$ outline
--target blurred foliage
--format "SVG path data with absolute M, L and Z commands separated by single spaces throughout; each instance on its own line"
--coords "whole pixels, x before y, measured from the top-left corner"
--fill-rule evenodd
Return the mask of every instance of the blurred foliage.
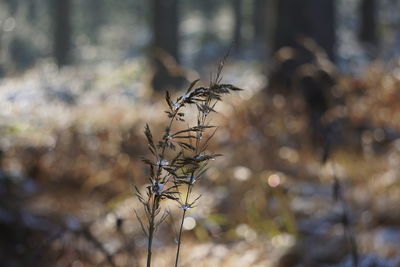
M 1 254 L 6 263 L 23 266 L 39 253 L 44 256 L 36 258 L 39 266 L 64 266 L 74 262 L 88 266 L 113 262 L 118 266 L 125 266 L 133 254 L 141 262 L 146 243 L 132 210 L 139 205 L 131 186 L 145 183 L 146 171 L 138 156 L 147 154 L 142 128 L 146 121 L 155 125 L 154 132 L 162 132 L 163 121 L 158 115 L 164 108 L 163 96 L 142 97 L 139 102 L 119 102 L 117 110 L 111 97 L 103 100 L 101 113 L 80 101 L 69 109 L 71 114 L 78 112 L 78 116 L 71 116 L 68 124 L 51 124 L 43 118 L 41 124 L 47 124 L 48 130 L 39 132 L 43 137 L 38 139 L 15 117 L 9 133 L 3 135 L 1 191 L 2 200 L 1 217 L 2 230 L 9 233 L 1 244 L 8 254 Z M 208 172 L 207 178 L 196 193 L 203 194 L 197 207 L 188 213 L 195 226 L 185 237 L 182 259 L 206 265 L 216 261 L 222 266 L 231 266 L 233 259 L 246 266 L 274 266 L 279 261 L 280 266 L 291 266 L 289 262 L 347 262 L 345 244 L 341 234 L 338 208 L 332 197 L 332 174 L 330 169 L 322 166 L 316 148 L 310 139 L 305 106 L 298 96 L 269 95 L 262 91 L 249 91 L 240 92 L 240 98 L 230 98 L 227 103 L 219 107 L 219 115 L 214 122 L 222 126 L 209 150 L 222 151 L 225 157 L 217 159 Z M 378 63 L 371 66 L 365 78 L 341 77 L 335 89 L 338 104 L 330 112 L 341 124 L 342 130 L 335 143 L 333 158 L 338 177 L 342 180 L 362 258 L 365 262 L 381 262 L 383 266 L 395 266 L 399 243 L 387 237 L 398 233 L 399 215 L 395 209 L 399 200 L 397 175 L 399 134 L 396 130 L 400 124 L 395 118 L 397 105 L 392 96 L 397 84 L 397 66 L 389 71 Z M 177 226 L 173 215 L 157 234 L 155 265 L 167 266 L 175 249 L 170 244 Z M 257 82 L 257 76 L 249 72 L 236 75 L 245 65 L 233 63 L 226 68 L 226 79 L 243 85 Z M 101 99 L 92 94 L 92 101 L 98 104 Z M 38 243 L 43 250 L 35 249 L 30 242 Z M 178 211 L 175 205 L 170 205 L 172 214 Z M 10 221 L 20 226 L 11 228 Z M 22 261 L 15 261 L 23 254 Z
M 334 129 L 329 163 L 322 165 L 323 144 L 319 138 L 313 138 L 307 102 L 299 91 L 269 91 L 263 90 L 274 77 L 264 75 L 266 65 L 273 69 L 275 65 L 262 55 L 265 48 L 257 46 L 251 39 L 250 0 L 244 0 L 244 47 L 240 53 L 232 53 L 222 80 L 246 89 L 218 108 L 219 114 L 214 122 L 220 126 L 211 149 L 225 154 L 212 164 L 203 183 L 195 192 L 202 195 L 197 208 L 190 211 L 182 254 L 182 264 L 186 266 L 319 266 L 352 266 L 347 244 L 343 236 L 341 208 L 333 198 L 333 175 L 340 179 L 350 215 L 349 223 L 353 228 L 359 248 L 360 266 L 399 266 L 400 214 L 398 207 L 400 199 L 400 142 L 399 89 L 400 83 L 398 1 L 388 0 L 379 1 L 379 52 L 374 60 L 356 39 L 358 22 L 354 15 L 359 1 L 338 0 L 338 22 L 337 67 L 329 96 L 329 108 L 321 120 Z M 149 26 L 150 9 L 148 0 L 74 0 L 73 25 L 73 45 L 74 65 L 58 70 L 51 61 L 51 20 L 48 1 L 0 1 L 0 102 L 2 106 L 0 117 L 0 266 L 143 266 L 146 240 L 132 210 L 140 205 L 134 194 L 133 185 L 145 186 L 147 172 L 139 157 L 147 154 L 143 129 L 146 122 L 154 124 L 154 136 L 164 131 L 161 114 L 165 108 L 163 96 L 149 90 L 151 74 L 145 56 L 151 37 Z M 214 61 L 225 53 L 230 44 L 233 21 L 230 1 L 182 1 L 182 69 L 189 80 L 201 76 L 207 84 L 210 70 L 215 70 Z M 154 266 L 170 266 L 175 250 L 173 242 L 176 237 L 177 222 L 171 217 L 160 230 L 155 242 L 156 252 Z M 167 203 L 173 216 L 177 211 L 176 205 Z

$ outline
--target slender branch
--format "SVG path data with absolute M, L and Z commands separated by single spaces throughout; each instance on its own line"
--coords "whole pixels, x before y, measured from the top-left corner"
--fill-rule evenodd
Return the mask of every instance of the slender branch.
M 159 205 L 160 198 L 157 195 L 153 194 L 153 200 L 151 212 L 150 217 L 149 227 L 148 234 L 147 260 L 147 267 L 151 267 L 152 252 L 152 248 L 154 233 L 156 228 L 155 223 L 156 211 Z M 159 181 L 161 177 L 162 168 L 161 163 L 164 159 L 166 148 L 167 146 L 165 140 L 162 141 L 164 141 L 161 154 L 159 159 L 158 160 L 160 164 L 158 164 L 157 176 L 155 178 L 156 182 L 160 182 Z M 168 127 L 168 131 L 170 131 L 176 116 L 179 110 L 179 107 L 173 114 L 169 123 Z M 149 196 L 149 199 L 151 199 L 151 196 Z M 169 135 L 169 132 L 166 134 Z
M 156 203 L 156 197 L 154 197 L 150 217 L 151 215 L 151 220 L 149 224 L 148 242 L 147 255 L 147 267 L 150 267 L 151 265 L 152 253 L 152 245 L 155 227 L 154 226 L 155 217 Z
M 178 241 L 177 248 L 177 249 L 175 261 L 175 267 L 179 266 L 178 265 L 179 258 L 180 252 L 181 242 L 181 238 L 183 229 L 183 225 L 186 213 L 186 210 L 183 210 L 181 221 L 180 225 L 178 238 L 177 243 Z
M 193 183 L 189 183 L 187 187 L 187 190 L 184 204 L 182 208 L 183 209 L 180 226 L 179 231 L 176 255 L 175 262 L 175 267 L 178 267 L 179 258 L 180 254 L 180 250 L 182 241 L 181 239 L 183 230 L 183 226 L 186 215 L 187 210 L 189 207 L 189 197 L 192 190 Z M 197 121 L 197 127 L 200 127 L 205 124 L 206 119 L 208 114 L 199 111 Z M 201 142 L 201 138 L 202 132 L 196 132 L 195 156 L 196 155 L 198 155 Z M 209 96 L 204 100 L 204 105 L 209 105 L 211 100 Z M 195 169 L 191 173 L 191 177 L 193 177 L 195 173 Z
M 179 230 L 177 249 L 175 263 L 175 267 L 179 266 L 178 265 L 179 260 L 181 243 L 182 243 L 181 240 L 183 229 L 184 220 L 186 216 L 187 209 L 189 208 L 189 198 L 192 188 L 193 184 L 188 184 L 184 205 L 181 208 L 183 209 L 180 226 Z M 193 176 L 194 174 L 194 170 L 191 175 Z M 198 146 L 199 145 L 196 145 L 196 151 Z

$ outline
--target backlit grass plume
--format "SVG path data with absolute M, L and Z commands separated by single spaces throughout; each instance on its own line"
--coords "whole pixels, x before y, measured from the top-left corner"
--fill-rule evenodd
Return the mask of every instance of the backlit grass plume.
M 144 220 L 137 216 L 143 230 L 148 237 L 147 258 L 147 267 L 151 266 L 153 238 L 158 226 L 165 220 L 168 215 L 167 211 L 162 211 L 161 202 L 165 199 L 176 201 L 182 210 L 179 231 L 177 239 L 177 249 L 175 261 L 175 266 L 178 266 L 181 243 L 183 224 L 187 212 L 201 196 L 191 197 L 193 187 L 201 179 L 207 168 L 208 162 L 221 154 L 212 154 L 207 151 L 208 144 L 216 132 L 217 127 L 209 124 L 209 115 L 215 111 L 215 105 L 222 100 L 223 95 L 228 94 L 232 91 L 239 91 L 240 89 L 230 84 L 220 84 L 224 60 L 219 65 L 215 78 L 211 80 L 209 86 L 195 87 L 199 80 L 193 81 L 184 94 L 178 97 L 173 101 L 170 93 L 166 91 L 166 100 L 168 107 L 166 112 L 168 123 L 158 143 L 154 138 L 148 125 L 145 128 L 145 134 L 152 157 L 142 159 L 150 167 L 149 184 L 146 188 L 145 196 L 137 189 L 138 198 L 143 205 L 146 216 Z M 188 105 L 196 106 L 197 110 L 196 122 L 185 121 L 185 110 Z M 186 187 L 184 193 L 180 193 L 179 187 Z

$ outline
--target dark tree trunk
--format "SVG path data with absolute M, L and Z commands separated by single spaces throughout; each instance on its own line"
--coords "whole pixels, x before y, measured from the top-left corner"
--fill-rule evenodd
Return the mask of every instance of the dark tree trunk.
M 205 29 L 206 36 L 212 36 L 214 33 L 213 24 L 213 20 L 212 22 L 215 12 L 215 7 L 214 9 L 215 3 L 213 0 L 201 0 L 200 3 L 200 7 L 202 14 L 201 14 L 203 18 L 204 22 L 204 31 Z
M 70 23 L 71 7 L 71 0 L 58 0 L 53 2 L 53 32 L 54 36 L 53 45 L 53 51 L 55 60 L 58 67 L 61 67 L 70 63 L 71 61 L 70 55 L 71 49 L 71 27 Z
M 233 0 L 233 7 L 234 19 L 233 38 L 233 45 L 237 53 L 240 49 L 242 45 L 242 0 Z
M 360 7 L 361 22 L 359 36 L 360 40 L 371 43 L 376 43 L 377 39 L 377 35 L 376 30 L 377 30 L 376 23 L 376 12 L 377 12 L 376 8 L 376 4 L 375 0 L 362 0 Z
M 334 59 L 335 30 L 335 0 L 306 0 L 302 1 L 294 0 L 275 0 L 278 1 L 276 5 L 277 11 L 275 26 L 275 36 L 274 49 L 275 51 L 284 46 L 297 47 L 297 39 L 302 36 L 312 38 L 318 45 L 322 47 L 331 59 Z
M 86 6 L 85 6 L 87 17 L 87 27 L 86 31 L 88 32 L 88 35 L 94 44 L 98 42 L 98 37 L 99 31 L 104 22 L 105 19 L 104 0 L 85 0 L 85 2 Z
M 330 92 L 335 83 L 335 77 L 334 68 L 329 62 L 321 51 L 321 47 L 330 59 L 334 60 L 335 28 L 335 0 L 274 0 L 276 13 L 274 27 L 274 50 L 278 52 L 274 56 L 274 65 L 269 76 L 269 91 L 273 93 L 286 94 L 297 92 L 301 94 L 306 105 L 308 114 L 310 131 L 313 142 L 316 140 L 322 140 L 326 133 L 326 127 L 322 119 L 324 114 L 330 107 Z
M 295 46 L 295 40 L 299 34 L 304 32 L 303 26 L 304 22 L 298 8 L 302 6 L 299 1 L 293 0 L 275 0 L 276 15 L 276 19 L 274 33 L 274 51 L 276 51 L 282 47 L 287 46 Z
M 12 16 L 14 16 L 15 15 L 18 8 L 19 2 L 18 0 L 5 0 L 5 2 L 8 6 L 9 11 Z
M 253 40 L 256 42 L 264 41 L 266 32 L 265 30 L 267 21 L 266 18 L 267 12 L 266 8 L 267 0 L 253 0 Z
M 153 47 L 151 56 L 153 67 L 154 67 L 153 88 L 158 91 L 163 90 L 169 87 L 175 87 L 179 85 L 179 83 L 175 77 L 171 74 L 171 68 L 179 62 L 179 9 L 178 0 L 152 0 L 152 5 L 153 18 L 152 22 L 153 32 Z
M 36 4 L 37 4 L 35 0 L 28 0 L 28 19 L 32 22 L 34 23 L 36 21 L 37 15 L 37 8 Z

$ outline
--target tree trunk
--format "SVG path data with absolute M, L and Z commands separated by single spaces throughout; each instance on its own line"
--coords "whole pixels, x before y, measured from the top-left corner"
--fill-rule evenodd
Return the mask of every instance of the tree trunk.
M 99 31 L 104 22 L 105 18 L 104 0 L 86 0 L 85 2 L 85 6 L 87 17 L 86 31 L 92 42 L 96 44 L 98 40 Z M 95 10 L 95 12 L 92 11 Z
M 360 19 L 359 40 L 363 43 L 365 51 L 372 58 L 376 58 L 378 51 L 378 43 L 379 41 L 377 31 L 377 4 L 375 0 L 363 0 L 360 4 Z
M 237 53 L 238 52 L 239 52 L 241 48 L 242 44 L 242 0 L 233 0 L 233 7 L 234 19 L 233 38 L 233 45 Z
M 375 0 L 362 0 L 360 7 L 360 12 L 361 22 L 359 36 L 360 40 L 366 42 L 375 44 L 377 40 L 377 36 L 376 29 L 377 31 L 376 22 L 376 10 L 376 4 Z
M 37 18 L 37 8 L 36 4 L 37 4 L 35 0 L 28 0 L 28 19 L 33 23 L 35 23 Z
M 215 12 L 216 9 L 214 0 L 202 0 L 200 1 L 200 5 L 201 15 L 203 20 L 205 35 L 206 37 L 213 36 L 215 32 L 214 33 L 213 19 Z
M 265 39 L 265 29 L 267 21 L 266 18 L 266 8 L 267 0 L 253 0 L 253 41 L 256 42 L 264 41 Z
M 56 63 L 58 67 L 61 67 L 70 63 L 71 63 L 70 53 L 71 49 L 71 24 L 70 20 L 71 10 L 71 0 L 58 0 L 53 2 L 53 24 L 54 22 L 53 31 L 54 36 L 53 45 L 53 52 Z
M 278 51 L 274 57 L 274 65 L 269 76 L 269 89 L 271 93 L 288 94 L 295 92 L 301 93 L 307 108 L 307 112 L 309 119 L 309 125 L 312 140 L 322 140 L 326 133 L 326 126 L 323 121 L 323 116 L 330 107 L 329 92 L 335 84 L 334 69 L 328 62 L 321 51 L 321 47 L 330 59 L 334 60 L 335 26 L 335 0 L 274 0 L 276 13 L 274 31 L 275 39 L 274 46 L 274 50 Z
M 312 38 L 318 45 L 322 47 L 331 59 L 333 60 L 334 56 L 335 32 L 335 0 L 306 0 L 302 1 L 294 0 L 274 0 L 277 1 L 276 5 L 277 13 L 275 25 L 275 34 L 274 49 L 275 51 L 284 46 L 297 47 L 297 39 L 302 36 Z
M 19 2 L 18 0 L 5 0 L 6 5 L 7 5 L 11 16 L 15 16 L 16 13 L 18 8 Z
M 176 87 L 180 83 L 175 79 L 171 73 L 171 68 L 179 62 L 179 9 L 178 0 L 152 0 L 152 5 L 153 18 L 152 22 L 153 32 L 153 42 L 151 54 L 152 64 L 154 68 L 154 75 L 152 83 L 154 89 L 158 91 L 163 90 L 169 87 Z

